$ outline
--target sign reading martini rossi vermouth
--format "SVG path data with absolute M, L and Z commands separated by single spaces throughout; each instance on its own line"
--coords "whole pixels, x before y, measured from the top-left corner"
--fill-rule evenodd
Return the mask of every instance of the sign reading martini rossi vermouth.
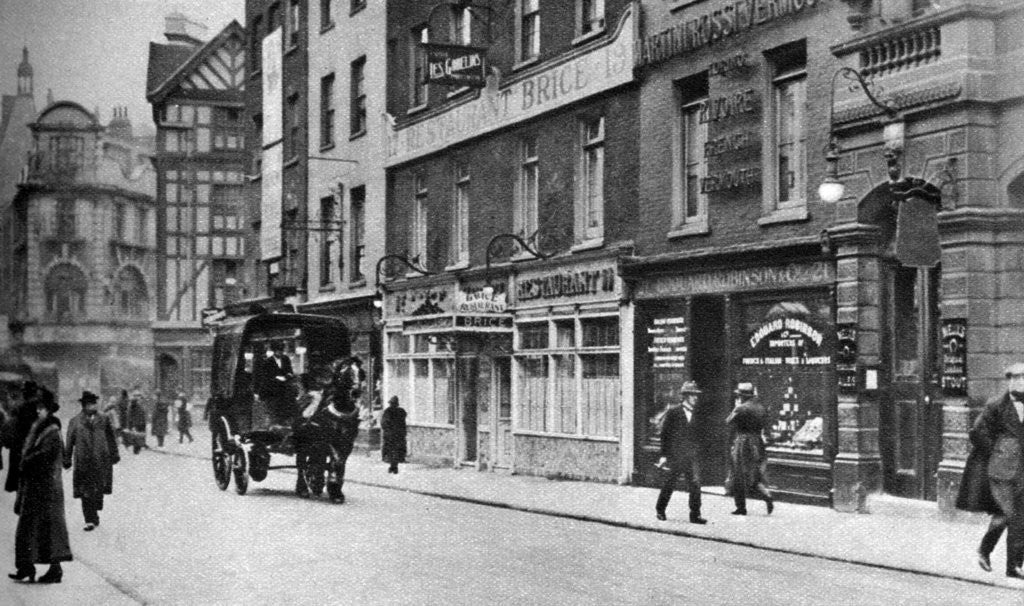
M 625 11 L 613 36 L 607 44 L 512 83 L 495 91 L 485 90 L 477 97 L 442 114 L 399 129 L 386 126 L 384 130 L 388 166 L 396 165 L 443 149 L 448 146 L 528 119 L 632 81 L 633 75 L 635 28 L 634 9 Z

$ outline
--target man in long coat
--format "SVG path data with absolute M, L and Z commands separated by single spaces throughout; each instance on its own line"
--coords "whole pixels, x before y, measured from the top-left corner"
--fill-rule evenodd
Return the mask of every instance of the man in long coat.
M 1024 363 L 1016 363 L 1005 369 L 1008 391 L 988 401 L 969 432 L 973 448 L 967 462 L 956 505 L 961 509 L 987 512 L 993 515 L 978 550 L 978 564 L 984 570 L 991 571 L 990 556 L 1004 530 L 1008 530 L 1006 572 L 1007 577 L 1024 578 L 1021 565 L 1024 560 L 1024 465 L 1021 460 L 1024 441 Z
M 757 395 L 753 384 L 749 382 L 740 382 L 735 391 L 736 405 L 725 421 L 734 430 L 730 452 L 730 471 L 732 479 L 732 493 L 736 508 L 731 514 L 736 515 L 747 515 L 746 499 L 747 493 L 754 492 L 765 501 L 768 515 L 772 514 L 774 507 L 774 500 L 766 484 L 767 455 L 762 434 L 765 424 L 766 410 L 756 400 Z
M 115 432 L 107 416 L 97 412 L 98 396 L 86 390 L 79 400 L 84 410 L 69 422 L 63 461 L 64 469 L 73 468 L 73 497 L 81 499 L 86 531 L 92 531 L 99 523 L 99 512 L 103 507 L 104 495 L 112 494 L 113 466 L 120 461 Z
M 142 448 L 148 448 L 146 441 L 147 415 L 142 399 L 142 392 L 136 390 L 132 395 L 129 402 L 128 415 L 128 428 L 131 432 L 133 454 L 138 454 Z
M 694 428 L 693 413 L 698 395 L 702 393 L 694 381 L 686 381 L 680 389 L 681 405 L 670 408 L 666 411 L 662 420 L 661 439 L 661 459 L 656 466 L 668 469 L 666 478 L 656 503 L 656 517 L 660 520 L 666 520 L 666 509 L 680 476 L 685 476 L 689 500 L 689 521 L 695 524 L 706 524 L 707 520 L 701 517 L 701 492 L 700 471 L 698 457 L 698 444 L 699 432 Z

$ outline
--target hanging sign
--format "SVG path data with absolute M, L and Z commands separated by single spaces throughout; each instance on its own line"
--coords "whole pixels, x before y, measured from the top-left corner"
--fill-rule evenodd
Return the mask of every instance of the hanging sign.
M 424 84 L 439 84 L 482 88 L 486 85 L 485 58 L 486 48 L 444 44 L 425 43 L 420 45 L 424 51 L 423 56 L 426 63 L 423 70 L 424 78 Z

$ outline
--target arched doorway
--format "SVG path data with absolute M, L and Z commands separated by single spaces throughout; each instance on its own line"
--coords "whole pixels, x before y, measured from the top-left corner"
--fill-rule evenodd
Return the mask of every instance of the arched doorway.
M 904 266 L 895 256 L 897 212 L 887 185 L 882 185 L 863 199 L 859 208 L 859 222 L 879 226 L 878 300 L 880 349 L 880 363 L 878 383 L 879 413 L 879 448 L 882 461 L 883 487 L 887 493 L 910 498 L 934 500 L 936 496 L 936 473 L 942 457 L 942 400 L 939 393 L 940 351 L 939 281 L 941 274 L 939 267 L 924 268 Z
M 173 356 L 166 354 L 159 354 L 157 364 L 158 372 L 158 390 L 163 394 L 170 394 L 179 392 L 181 389 L 181 371 L 179 363 Z

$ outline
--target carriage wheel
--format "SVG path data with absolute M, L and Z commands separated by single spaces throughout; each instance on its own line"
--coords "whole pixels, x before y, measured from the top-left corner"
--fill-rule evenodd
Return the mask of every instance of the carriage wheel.
M 229 455 L 225 449 L 223 437 L 215 432 L 212 438 L 212 453 L 211 458 L 214 476 L 216 484 L 220 490 L 226 490 L 230 483 L 231 473 L 229 459 Z
M 254 481 L 259 482 L 263 481 L 267 477 L 270 460 L 270 454 L 264 447 L 256 447 L 249 453 L 249 475 Z
M 239 448 L 232 456 L 232 470 L 235 482 L 236 492 L 240 495 L 244 495 L 248 487 L 248 454 L 243 448 Z

